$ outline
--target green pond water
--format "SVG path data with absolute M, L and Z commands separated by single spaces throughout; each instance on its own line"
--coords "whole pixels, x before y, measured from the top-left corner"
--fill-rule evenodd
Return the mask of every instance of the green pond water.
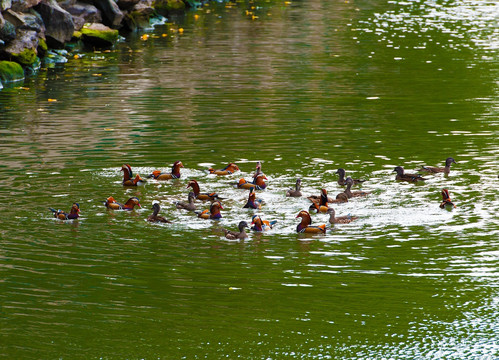
M 499 200 L 498 46 L 497 3 L 484 1 L 309 1 L 210 4 L 139 34 L 131 35 L 109 52 L 81 52 L 66 63 L 0 91 L 0 173 L 0 358 L 9 359 L 284 359 L 499 359 Z M 297 213 L 311 204 L 306 198 L 285 198 L 285 192 L 301 177 L 304 195 L 317 195 L 323 186 L 333 196 L 342 191 L 334 172 L 341 166 L 353 177 L 368 179 L 361 187 L 372 194 L 334 207 L 338 215 L 354 214 L 360 220 L 331 228 L 323 235 L 296 234 Z M 176 209 L 173 202 L 187 199 L 187 180 L 196 178 L 203 191 L 215 191 L 224 198 L 221 222 L 205 220 Z M 167 172 L 176 159 L 184 163 L 181 179 L 167 182 L 149 181 L 139 188 L 123 188 L 121 167 L 125 162 L 144 177 L 156 168 Z M 242 209 L 249 193 L 230 185 L 240 178 L 250 178 L 259 160 L 268 179 L 268 188 L 256 194 L 266 202 L 261 211 Z M 455 158 L 450 175 L 429 175 L 425 184 L 396 183 L 393 168 L 399 164 L 412 173 L 422 165 L 442 166 L 449 155 Z M 236 229 L 240 220 L 250 221 L 253 213 L 278 222 L 269 233 L 251 233 L 246 241 L 227 241 L 220 228 Z M 143 207 L 130 212 L 107 211 L 102 202 L 110 195 L 120 202 L 137 195 Z M 54 219 L 48 207 L 68 210 L 73 202 L 80 203 L 81 219 L 67 222 Z M 173 224 L 151 224 L 145 220 L 155 199 L 161 203 L 161 213 Z M 207 174 L 205 168 L 221 168 L 233 160 L 242 170 L 225 178 Z M 457 207 L 451 211 L 439 208 L 441 188 L 447 188 Z M 328 223 L 326 214 L 312 214 L 313 224 Z M 197 202 L 198 210 L 206 209 L 209 204 Z

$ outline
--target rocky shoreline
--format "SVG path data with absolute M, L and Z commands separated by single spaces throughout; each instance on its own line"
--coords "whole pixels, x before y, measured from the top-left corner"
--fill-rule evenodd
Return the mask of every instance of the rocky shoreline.
M 67 0 L 60 2 L 53 0 L 0 0 L 0 89 L 7 83 L 21 81 L 27 76 L 37 72 L 44 62 L 54 61 L 62 50 L 71 45 L 79 44 L 96 49 L 108 48 L 118 41 L 120 34 L 130 32 L 149 27 L 152 18 L 160 16 L 167 16 L 172 13 L 184 11 L 188 8 L 201 5 L 201 1 L 195 0 Z

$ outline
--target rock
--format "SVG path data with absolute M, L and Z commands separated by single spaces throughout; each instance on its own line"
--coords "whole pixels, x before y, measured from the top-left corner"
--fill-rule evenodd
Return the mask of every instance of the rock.
M 82 27 L 81 32 L 82 36 L 81 37 L 82 41 L 88 46 L 100 48 L 104 48 L 111 47 L 118 39 L 119 35 L 118 30 L 112 29 L 102 24 L 96 23 Z
M 0 61 L 0 81 L 4 84 L 10 82 L 12 82 L 24 80 L 24 73 L 23 69 L 21 65 L 15 62 L 9 61 Z
M 27 12 L 16 12 L 10 9 L 3 13 L 5 19 L 11 23 L 17 28 L 28 30 L 33 30 L 39 33 L 44 33 L 45 27 L 42 19 L 40 15 L 35 11 L 31 9 Z
M 4 59 L 10 59 L 14 60 L 20 64 L 26 66 L 32 65 L 37 59 L 38 36 L 36 32 L 32 30 L 28 30 L 18 29 L 16 38 L 0 51 L 0 57 Z
M 131 9 L 141 1 L 142 0 L 118 0 L 117 3 L 118 6 L 121 10 L 128 11 Z
M 79 2 L 71 0 L 69 0 L 59 4 L 63 9 L 67 11 L 73 16 L 73 21 L 76 17 L 84 19 L 84 23 L 98 23 L 102 22 L 102 16 L 100 11 L 94 5 L 86 3 Z M 77 30 L 81 30 L 81 27 L 76 29 Z
M 142 29 L 151 27 L 150 22 L 151 17 L 155 14 L 155 10 L 151 7 L 141 2 L 136 5 L 126 16 L 124 21 L 128 28 L 133 31 L 137 29 Z
M 159 11 L 164 13 L 168 13 L 174 11 L 180 11 L 185 10 L 186 6 L 185 2 L 181 0 L 156 0 L 154 4 L 154 7 Z
M 36 8 L 45 23 L 46 28 L 45 35 L 47 42 L 50 47 L 57 48 L 64 46 L 64 43 L 70 41 L 74 31 L 74 23 L 72 17 L 72 15 L 60 7 L 55 0 L 42 0 Z
M 0 11 L 4 11 L 11 8 L 12 4 L 12 1 L 10 0 L 0 0 Z
M 8 21 L 3 18 L 1 12 L 0 15 L 0 40 L 4 41 L 6 43 L 10 42 L 11 40 L 15 39 L 16 35 L 16 30 L 14 25 Z
M 121 25 L 124 15 L 119 8 L 116 2 L 112 0 L 100 0 L 93 3 L 102 13 L 104 22 L 108 25 L 113 28 L 117 28 L 121 27 Z
M 38 5 L 42 0 L 12 0 L 11 3 L 12 3 L 10 8 L 14 11 L 19 12 L 23 12 Z

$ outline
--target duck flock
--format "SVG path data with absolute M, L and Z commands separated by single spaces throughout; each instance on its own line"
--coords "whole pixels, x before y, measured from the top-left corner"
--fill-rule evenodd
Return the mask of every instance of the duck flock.
M 347 224 L 359 218 L 351 215 L 337 216 L 330 204 L 346 203 L 352 198 L 368 196 L 369 192 L 358 190 L 352 192 L 352 187 L 365 181 L 360 179 L 352 179 L 342 167 L 335 172 L 338 176 L 338 184 L 347 188 L 334 197 L 329 196 L 327 191 L 324 187 L 318 195 L 305 196 L 310 202 L 309 208 L 299 211 L 296 217 L 301 219 L 296 228 L 296 233 L 326 233 L 329 227 L 324 224 L 312 226 L 311 213 L 324 213 L 329 215 L 329 222 L 331 227 L 337 224 Z M 221 210 L 225 210 L 222 204 L 224 199 L 216 193 L 201 192 L 197 180 L 191 178 L 186 185 L 189 190 L 187 202 L 179 201 L 173 203 L 178 210 L 191 212 L 200 219 L 219 220 L 223 217 Z M 242 179 L 232 184 L 235 188 L 249 190 L 248 198 L 243 208 L 260 210 L 264 204 L 262 200 L 257 198 L 256 190 L 266 190 L 268 177 L 262 171 L 262 164 L 258 161 L 256 165 L 256 170 L 251 180 Z M 243 220 L 238 223 L 238 231 L 222 229 L 225 237 L 230 240 L 247 239 L 246 228 L 259 232 L 270 231 L 277 221 L 264 219 L 259 215 L 253 215 L 249 221 Z M 401 165 L 394 168 L 396 175 L 395 180 L 416 183 L 428 180 L 419 173 L 433 174 L 442 173 L 449 175 L 451 165 L 457 161 L 450 157 L 446 159 L 444 167 L 436 167 L 422 166 L 417 173 L 406 173 Z M 181 170 L 184 166 L 181 161 L 176 161 L 173 165 L 170 172 L 153 171 L 146 177 L 161 182 L 181 178 Z M 136 197 L 131 197 L 123 204 L 119 203 L 111 196 L 106 199 L 104 205 L 107 209 L 115 211 L 132 211 L 136 206 L 141 207 L 140 200 Z M 123 173 L 123 179 L 122 183 L 124 187 L 135 187 L 147 183 L 139 174 L 134 175 L 130 165 L 124 164 L 121 169 Z M 79 219 L 80 207 L 75 201 L 69 212 L 50 208 L 55 218 L 65 221 Z M 161 208 L 158 201 L 154 201 L 152 205 L 152 213 L 147 218 L 148 222 L 171 223 L 171 221 L 160 215 Z M 210 168 L 205 171 L 211 174 L 222 176 L 232 175 L 240 170 L 237 164 L 232 162 L 223 168 L 217 170 Z M 456 208 L 455 204 L 451 200 L 448 189 L 441 189 L 442 201 L 439 208 Z M 286 191 L 286 197 L 303 197 L 301 190 L 301 179 L 297 178 L 295 187 Z M 196 201 L 210 202 L 209 210 L 197 211 Z

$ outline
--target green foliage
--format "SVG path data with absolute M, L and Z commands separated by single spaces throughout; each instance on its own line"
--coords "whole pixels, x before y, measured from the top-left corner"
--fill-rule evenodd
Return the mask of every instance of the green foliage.
M 2 83 L 9 82 L 19 81 L 24 79 L 24 72 L 22 67 L 19 63 L 15 62 L 7 61 L 0 61 L 0 79 Z

